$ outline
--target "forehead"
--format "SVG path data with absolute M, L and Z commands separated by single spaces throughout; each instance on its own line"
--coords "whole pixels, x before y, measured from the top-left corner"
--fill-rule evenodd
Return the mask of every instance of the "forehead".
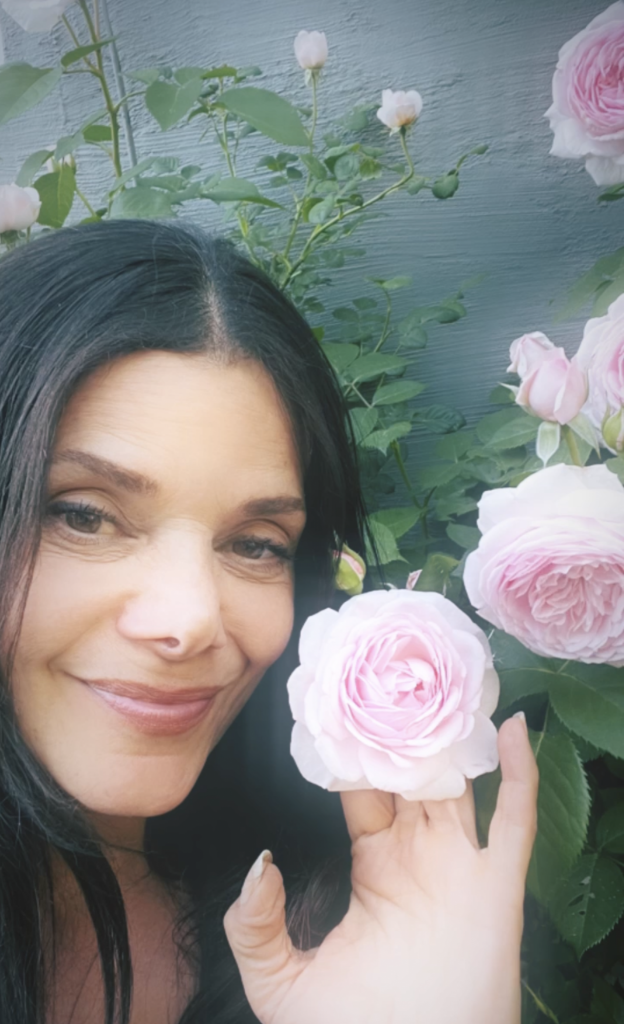
M 291 424 L 272 379 L 259 363 L 249 359 L 230 363 L 217 362 L 204 355 L 152 352 L 143 352 L 121 358 L 94 372 L 77 390 L 69 402 L 60 422 L 55 445 L 55 454 L 78 449 L 141 472 L 161 483 L 208 489 L 215 476 L 246 489 L 269 489 L 277 485 L 301 491 L 299 464 Z

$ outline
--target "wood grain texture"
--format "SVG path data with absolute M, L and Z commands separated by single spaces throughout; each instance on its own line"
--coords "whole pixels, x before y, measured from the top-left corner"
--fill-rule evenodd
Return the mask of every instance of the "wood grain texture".
M 203 64 L 226 61 L 259 65 L 267 72 L 266 86 L 289 90 L 304 103 L 307 93 L 291 48 L 298 29 L 323 29 L 329 37 L 330 55 L 322 83 L 322 125 L 326 126 L 357 103 L 377 99 L 383 87 L 420 89 L 426 104 L 412 143 L 424 172 L 443 172 L 467 148 L 486 141 L 491 150 L 465 168 L 459 193 L 449 202 L 439 203 L 429 195 L 395 197 L 385 207 L 386 216 L 369 224 L 363 233 L 367 256 L 346 272 L 338 272 L 329 302 L 335 307 L 361 292 L 363 275 L 413 274 L 414 284 L 396 299 L 399 310 L 445 297 L 467 278 L 484 273 L 485 280 L 467 294 L 468 318 L 455 325 L 435 329 L 416 373 L 429 384 L 428 398 L 459 406 L 471 420 L 484 410 L 489 390 L 504 374 L 510 340 L 525 331 L 541 329 L 572 352 L 579 343 L 583 319 L 554 324 L 554 314 L 567 288 L 598 256 L 622 244 L 624 204 L 598 207 L 598 190 L 581 165 L 550 158 L 551 134 L 543 113 L 549 105 L 551 79 L 560 46 L 608 5 L 606 0 L 400 0 L 346 2 L 342 0 L 228 0 L 108 0 L 124 66 L 129 69 L 158 64 Z M 64 80 L 62 88 L 36 110 L 0 129 L 0 181 L 10 181 L 27 153 L 71 130 L 99 102 L 89 80 Z M 200 127 L 162 133 L 148 115 L 133 107 L 139 153 L 172 152 L 209 170 L 219 159 L 207 141 L 199 141 Z M 27 35 L 0 10 L 7 61 L 24 60 L 43 65 L 53 63 L 66 46 L 61 25 L 50 35 Z M 187 214 L 216 229 L 220 211 L 201 203 Z M 95 158 L 81 174 L 85 191 L 96 196 L 100 166 Z

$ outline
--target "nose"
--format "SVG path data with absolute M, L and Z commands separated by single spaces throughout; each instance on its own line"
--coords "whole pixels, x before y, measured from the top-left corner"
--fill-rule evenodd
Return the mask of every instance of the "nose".
M 182 531 L 163 540 L 142 559 L 137 571 L 137 581 L 125 601 L 117 622 L 117 629 L 124 638 L 146 645 L 165 660 L 179 661 L 194 657 L 210 649 L 222 648 L 227 641 L 222 614 L 218 567 L 214 561 L 214 555 L 203 537 L 195 536 L 189 531 Z

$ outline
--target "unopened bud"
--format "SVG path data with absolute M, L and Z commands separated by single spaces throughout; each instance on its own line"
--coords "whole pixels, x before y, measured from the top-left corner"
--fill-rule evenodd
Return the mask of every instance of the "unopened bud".
M 335 575 L 335 587 L 351 596 L 355 596 L 363 592 L 363 581 L 366 574 L 366 565 L 361 556 L 344 544 L 340 553 L 334 552 L 335 557 L 339 559 Z
M 602 428 L 602 435 L 607 446 L 613 451 L 620 452 L 624 451 L 624 406 L 618 412 L 605 419 Z

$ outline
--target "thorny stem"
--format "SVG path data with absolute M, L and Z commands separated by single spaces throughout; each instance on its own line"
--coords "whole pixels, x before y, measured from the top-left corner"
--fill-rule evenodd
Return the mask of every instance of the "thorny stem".
M 389 195 L 399 190 L 413 177 L 415 172 L 412 159 L 405 142 L 405 128 L 401 128 L 400 133 L 400 139 L 402 148 L 408 163 L 408 172 L 399 180 L 360 205 L 351 207 L 341 211 L 324 223 L 317 225 L 308 238 L 299 257 L 290 266 L 280 283 L 283 288 L 289 283 L 295 273 L 304 262 L 318 238 L 336 224 L 354 214 L 358 214 L 374 205 Z
M 112 98 L 106 78 L 101 50 L 96 51 L 97 70 L 94 69 L 94 73 L 99 80 L 110 122 L 113 151 L 112 152 L 112 160 L 116 177 L 121 177 L 122 171 L 120 152 L 119 125 L 117 117 L 117 108 Z M 100 42 L 99 33 L 88 9 L 87 0 L 79 0 L 79 5 L 84 15 L 91 38 L 94 44 Z M 97 7 L 97 0 L 94 0 L 94 9 L 97 21 L 99 17 Z

